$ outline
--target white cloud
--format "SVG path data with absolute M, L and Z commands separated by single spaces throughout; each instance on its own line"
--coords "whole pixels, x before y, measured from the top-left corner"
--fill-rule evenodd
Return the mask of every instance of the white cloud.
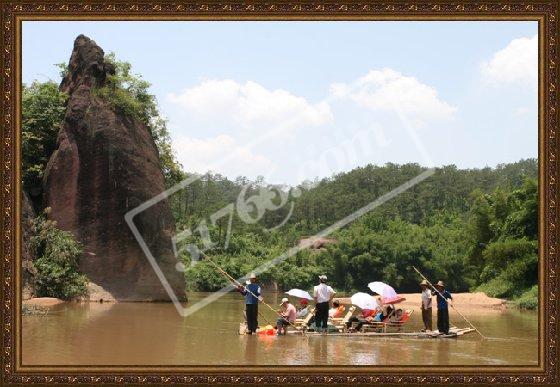
M 414 77 L 403 75 L 393 69 L 370 70 L 362 77 L 348 83 L 332 84 L 329 93 L 318 103 L 312 103 L 285 90 L 269 90 L 255 82 L 240 83 L 234 80 L 205 80 L 179 93 L 169 95 L 167 100 L 183 117 L 172 122 L 174 137 L 173 144 L 179 160 L 187 171 L 203 173 L 209 170 L 231 177 L 243 175 L 253 178 L 261 174 L 269 181 L 298 183 L 294 179 L 314 178 L 318 174 L 323 177 L 329 174 L 323 171 L 305 170 L 302 176 L 295 176 L 301 163 L 312 159 L 310 144 L 323 149 L 339 149 L 343 152 L 348 151 L 346 140 L 365 127 L 384 128 L 386 123 L 392 128 L 403 119 L 417 126 L 430 125 L 453 118 L 457 109 L 439 97 L 436 89 L 421 82 Z M 336 163 L 340 152 L 332 150 L 325 162 L 338 171 L 391 156 L 386 146 L 394 141 L 390 138 L 386 138 L 376 131 L 375 136 L 364 139 L 360 137 L 356 143 L 361 147 L 373 147 L 369 152 L 344 154 L 350 157 L 342 167 Z M 291 136 L 290 149 L 276 140 L 284 138 L 287 131 Z M 281 129 L 269 138 L 266 131 Z M 405 132 L 400 133 L 395 136 L 408 136 Z M 408 150 L 414 150 L 410 142 Z M 337 125 L 331 125 L 336 118 Z M 394 113 L 403 114 L 398 118 Z
M 538 74 L 538 36 L 535 35 L 531 38 L 520 38 L 512 40 L 506 47 L 496 52 L 490 60 L 482 62 L 480 66 L 481 73 L 487 81 L 494 83 L 519 83 L 536 85 Z
M 202 119 L 213 120 L 218 116 L 227 122 L 235 124 L 241 128 L 253 132 L 258 132 L 274 130 L 290 132 L 295 129 L 304 129 L 311 126 L 320 126 L 333 121 L 333 115 L 327 102 L 312 104 L 302 97 L 294 95 L 283 89 L 269 90 L 252 80 L 242 84 L 232 80 L 205 80 L 198 85 L 185 90 L 179 94 L 170 94 L 168 98 L 170 102 L 178 105 L 189 113 Z
M 221 134 L 215 137 L 204 139 L 199 139 L 182 136 L 173 140 L 173 147 L 177 154 L 178 161 L 182 163 L 185 170 L 190 172 L 205 173 L 209 171 L 219 172 L 231 177 L 240 175 L 254 177 L 261 175 L 265 176 L 273 167 L 273 163 L 266 157 L 252 152 L 252 150 L 239 144 L 230 136 Z
M 404 75 L 392 69 L 387 68 L 379 70 L 372 70 L 364 76 L 351 83 L 335 83 L 330 86 L 331 95 L 336 98 L 348 98 L 363 107 L 376 111 L 386 111 L 399 112 L 420 125 L 432 120 L 439 120 L 452 118 L 457 109 L 439 98 L 436 89 L 420 82 L 416 78 Z

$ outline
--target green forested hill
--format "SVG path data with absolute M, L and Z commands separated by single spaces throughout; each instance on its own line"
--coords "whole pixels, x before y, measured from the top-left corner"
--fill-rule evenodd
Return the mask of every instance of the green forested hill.
M 317 273 L 328 273 L 337 289 L 347 291 L 364 290 L 368 282 L 378 280 L 389 282 L 402 292 L 417 290 L 418 278 L 411 266 L 417 266 L 434 279 L 444 279 L 454 291 L 483 290 L 492 296 L 516 298 L 529 291 L 535 294 L 537 249 L 537 159 L 529 159 L 493 168 L 459 170 L 454 166 L 438 167 L 432 176 L 332 235 L 338 242 L 318 251 L 303 251 L 265 273 L 261 278 L 266 282 L 274 282 L 284 288 L 296 287 L 309 288 L 315 282 Z M 275 257 L 305 236 L 312 235 L 422 172 L 423 168 L 415 164 L 400 165 L 388 164 L 384 166 L 369 165 L 319 181 L 311 188 L 298 187 L 302 195 L 289 199 L 294 202 L 293 212 L 284 225 L 272 231 L 263 231 L 279 224 L 288 215 L 289 205 L 267 214 L 256 224 L 245 224 L 235 215 L 228 247 L 224 248 L 227 236 L 225 221 L 209 228 L 211 239 L 217 245 L 210 251 L 232 274 L 242 275 L 259 264 Z M 186 189 L 180 196 L 172 198 L 179 225 L 192 228 L 229 203 L 235 203 L 244 183 L 250 187 L 245 196 L 257 195 L 263 182 L 252 183 L 242 178 L 232 181 L 221 176 L 208 174 Z M 225 284 L 222 278 L 202 261 L 187 271 L 188 284 L 192 289 L 213 290 Z M 190 240 L 201 245 L 200 237 Z M 189 253 L 183 257 L 189 262 Z

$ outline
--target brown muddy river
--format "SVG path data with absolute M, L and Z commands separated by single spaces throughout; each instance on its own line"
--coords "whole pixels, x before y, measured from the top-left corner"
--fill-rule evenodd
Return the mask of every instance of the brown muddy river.
M 70 303 L 56 306 L 45 316 L 22 316 L 22 365 L 270 365 L 274 364 L 299 365 L 538 365 L 538 315 L 534 312 L 480 310 L 462 313 L 489 338 L 483 341 L 475 332 L 455 339 L 443 339 L 313 336 L 295 335 L 277 338 L 272 336 L 238 336 L 239 322 L 243 320 L 243 300 L 238 294 L 230 293 L 187 317 L 181 317 L 173 305 L 164 303 L 99 303 L 85 304 Z M 417 332 L 421 327 L 421 316 L 417 309 L 404 330 Z M 451 323 L 460 327 L 468 326 L 458 315 L 451 313 Z M 261 305 L 260 311 L 270 320 L 274 320 L 274 314 Z M 190 294 L 191 304 L 204 297 L 204 293 Z M 276 295 L 275 306 L 282 295 Z

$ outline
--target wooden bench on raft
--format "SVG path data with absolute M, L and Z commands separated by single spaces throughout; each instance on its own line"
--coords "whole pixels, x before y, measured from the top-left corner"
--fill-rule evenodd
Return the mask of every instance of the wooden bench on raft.
M 348 323 L 354 312 L 356 308 L 353 306 L 351 306 L 346 314 L 343 318 L 333 318 L 329 319 L 332 320 L 333 324 L 339 331 L 340 332 L 346 332 Z
M 350 319 L 352 316 L 356 308 L 352 305 L 348 310 L 346 314 L 343 318 L 330 318 L 329 321 L 341 332 L 345 332 Z M 310 321 L 314 314 L 315 308 L 303 319 L 296 319 L 294 324 L 297 330 L 302 330 L 306 331 L 308 329 L 308 325 Z
M 309 321 L 310 321 L 314 314 L 315 309 L 313 309 L 305 318 L 301 319 L 296 319 L 294 323 L 295 328 L 299 331 L 304 330 L 302 331 L 307 331 Z
M 392 330 L 394 329 L 399 333 L 402 329 L 402 328 L 408 321 L 413 312 L 410 308 L 404 311 L 404 312 L 400 320 L 396 321 L 390 321 L 390 317 L 384 321 L 380 322 L 370 322 L 362 324 L 362 332 L 378 332 L 387 333 L 388 328 Z

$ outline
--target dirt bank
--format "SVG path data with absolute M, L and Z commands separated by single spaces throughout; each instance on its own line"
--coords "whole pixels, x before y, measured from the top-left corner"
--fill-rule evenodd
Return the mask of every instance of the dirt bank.
M 477 292 L 475 293 L 460 293 L 452 294 L 454 305 L 459 308 L 494 308 L 498 309 L 506 307 L 506 300 L 490 297 L 482 292 Z M 420 305 L 421 301 L 421 297 L 419 293 L 415 293 L 411 294 L 402 294 L 407 300 L 401 304 L 405 305 Z
M 33 298 L 23 301 L 23 305 L 33 306 L 44 307 L 50 307 L 58 305 L 65 302 L 65 301 L 57 298 L 47 297 L 40 297 L 36 298 Z
M 482 292 L 478 292 L 474 293 L 452 293 L 453 300 L 454 304 L 457 308 L 462 310 L 467 309 L 485 308 L 494 309 L 501 309 L 506 308 L 506 300 L 490 297 Z M 406 300 L 398 305 L 405 307 L 415 307 L 420 305 L 421 301 L 421 297 L 420 293 L 410 293 L 406 294 L 399 294 L 406 298 Z M 344 304 L 350 304 L 350 298 L 337 298 Z M 435 298 L 433 307 L 435 308 Z

